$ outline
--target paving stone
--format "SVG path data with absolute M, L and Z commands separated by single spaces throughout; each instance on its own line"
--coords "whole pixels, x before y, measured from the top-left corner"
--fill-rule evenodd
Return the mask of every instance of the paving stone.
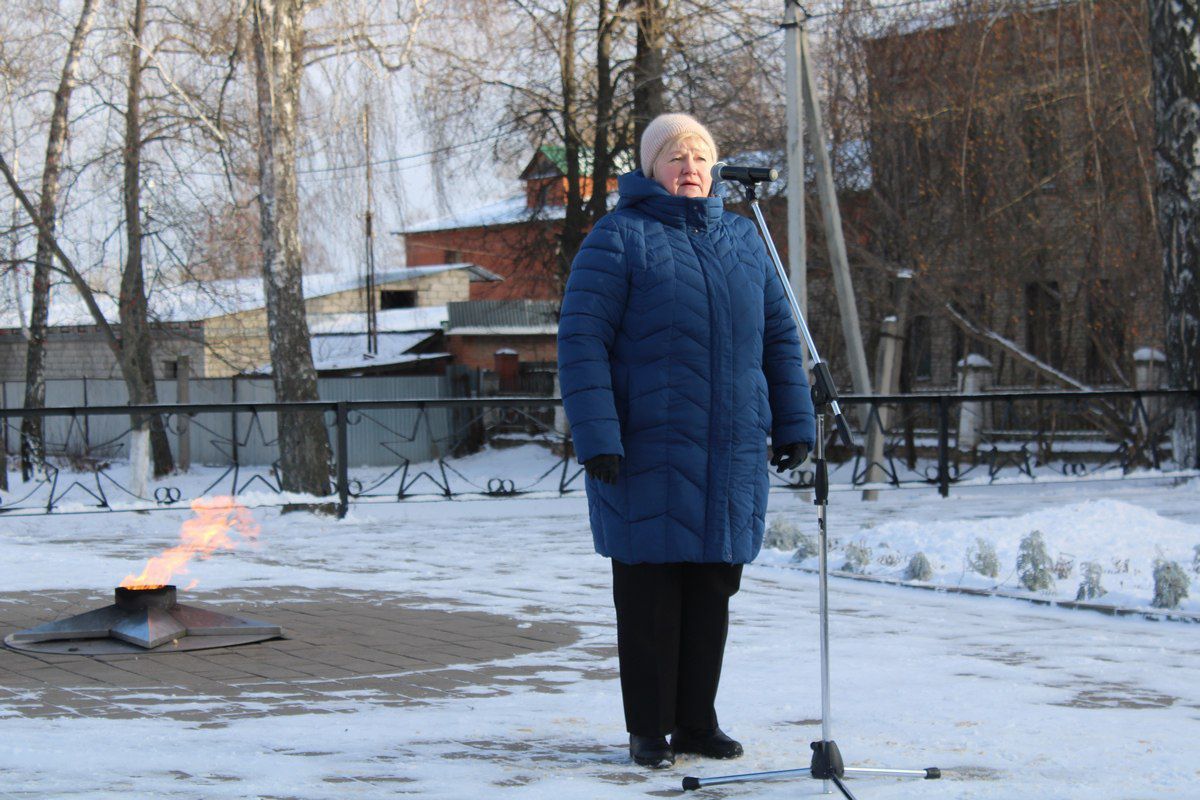
M 180 601 L 282 625 L 286 638 L 224 649 L 96 656 L 32 653 L 0 648 L 0 712 L 33 717 L 76 715 L 107 718 L 166 717 L 219 726 L 225 718 L 310 713 L 324 703 L 342 703 L 350 697 L 391 706 L 421 704 L 437 698 L 507 692 L 502 685 L 515 683 L 517 672 L 502 680 L 490 672 L 455 667 L 557 648 L 577 641 L 578 631 L 569 623 L 530 623 L 429 596 L 353 590 L 313 590 L 301 587 L 239 589 L 227 595 L 194 591 Z M 0 592 L 0 636 L 112 603 L 111 592 Z M 199 710 L 193 705 L 197 698 L 220 699 Z M 447 611 L 421 607 L 432 604 L 462 609 Z

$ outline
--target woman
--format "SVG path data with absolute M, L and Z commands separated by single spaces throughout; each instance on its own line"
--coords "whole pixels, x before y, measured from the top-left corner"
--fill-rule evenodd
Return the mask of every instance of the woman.
M 573 263 L 562 306 L 558 342 L 560 385 L 578 459 L 585 467 L 591 526 L 597 552 L 612 559 L 621 684 L 632 759 L 643 766 L 670 767 L 677 752 L 734 759 L 743 747 L 720 730 L 714 706 L 727 631 L 729 598 L 738 590 L 743 565 L 754 559 L 761 546 L 767 500 L 767 434 L 776 445 L 771 463 L 784 471 L 802 462 L 814 440 L 813 410 L 796 327 L 785 293 L 752 221 L 724 210 L 721 199 L 710 196 L 716 147 L 705 126 L 685 114 L 665 114 L 650 122 L 641 141 L 641 169 L 620 177 L 618 207 L 595 225 Z

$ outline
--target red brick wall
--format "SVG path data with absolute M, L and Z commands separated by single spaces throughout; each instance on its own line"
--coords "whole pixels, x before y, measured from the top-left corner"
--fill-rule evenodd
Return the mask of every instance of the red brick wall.
M 407 266 L 414 267 L 446 263 L 448 253 L 454 251 L 461 261 L 477 264 L 502 276 L 505 280 L 498 282 L 473 282 L 470 287 L 470 300 L 559 299 L 562 293 L 562 284 L 557 272 L 556 248 L 560 222 L 545 222 L 494 227 L 481 227 L 411 234 L 406 236 Z
M 446 349 L 454 356 L 454 363 L 472 368 L 494 370 L 496 351 L 505 348 L 516 349 L 520 362 L 536 361 L 551 362 L 557 361 L 557 350 L 556 337 L 551 334 L 535 335 L 470 336 L 450 335 L 446 337 Z

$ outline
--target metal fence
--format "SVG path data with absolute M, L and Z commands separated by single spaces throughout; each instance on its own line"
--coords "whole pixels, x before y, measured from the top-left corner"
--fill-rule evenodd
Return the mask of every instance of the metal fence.
M 583 485 L 559 399 L 533 397 L 362 399 L 363 378 L 323 381 L 326 399 L 308 404 L 261 402 L 246 398 L 240 381 L 237 396 L 205 402 L 151 406 L 70 406 L 36 410 L 0 409 L 11 446 L 22 417 L 33 415 L 45 419 L 49 461 L 37 478 L 0 494 L 0 513 L 15 514 L 165 508 L 208 494 L 247 496 L 258 506 L 297 501 L 280 490 L 275 437 L 276 415 L 296 410 L 318 410 L 324 415 L 333 454 L 327 500 L 343 515 L 352 504 L 470 496 L 561 495 L 582 491 Z M 833 490 L 936 489 L 945 497 L 954 487 L 1043 482 L 1179 478 L 1200 475 L 1197 464 L 1177 464 L 1171 435 L 1180 413 L 1200 414 L 1200 392 L 1184 390 L 1126 391 L 846 396 L 840 401 L 857 433 L 854 447 L 846 448 L 831 437 L 827 447 Z M 175 446 L 184 438 L 195 448 L 190 471 L 164 478 L 142 493 L 133 491 L 128 462 L 130 412 L 160 414 Z M 811 489 L 812 471 L 802 468 L 783 476 L 770 474 L 774 489 Z

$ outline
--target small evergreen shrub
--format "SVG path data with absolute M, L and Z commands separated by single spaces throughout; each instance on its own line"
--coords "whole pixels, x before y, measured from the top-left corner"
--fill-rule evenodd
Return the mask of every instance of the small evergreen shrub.
M 782 517 L 775 517 L 768 526 L 764 537 L 763 546 L 769 548 L 788 551 L 795 549 L 798 545 L 800 537 L 803 535 L 800 527 L 790 520 Z
M 1017 563 L 1017 570 L 1020 582 L 1029 591 L 1047 591 L 1053 589 L 1054 581 L 1052 570 L 1053 565 L 1047 552 L 1042 532 L 1034 530 L 1021 541 Z
M 1124 559 L 1119 559 L 1115 557 L 1111 559 L 1112 565 L 1112 572 L 1116 574 L 1128 574 L 1130 570 L 1130 563 L 1128 558 Z
M 1101 580 L 1103 571 L 1099 562 L 1093 561 L 1081 563 L 1081 581 L 1077 591 L 1076 600 L 1089 600 L 1101 597 L 1107 593 L 1101 584 Z
M 982 538 L 977 538 L 974 545 L 968 548 L 967 557 L 968 566 L 974 572 L 993 579 L 999 576 L 999 561 L 994 548 L 991 543 Z
M 1074 567 L 1074 558 L 1068 555 L 1060 554 L 1052 567 L 1055 576 L 1059 579 L 1066 579 L 1070 577 Z
M 929 561 L 923 552 L 917 552 L 910 560 L 905 571 L 905 579 L 911 581 L 918 581 L 927 582 L 931 580 L 933 576 L 933 570 Z
M 795 552 L 792 560 L 798 562 L 804 561 L 811 557 L 819 555 L 819 551 L 816 537 L 808 534 L 800 533 L 798 538 Z
M 846 561 L 841 568 L 842 571 L 858 573 L 864 573 L 867 566 L 871 563 L 872 557 L 872 549 L 866 545 L 865 541 L 860 541 L 847 545 L 845 549 Z
M 899 564 L 903 557 L 898 553 L 892 551 L 889 544 L 885 542 L 881 542 L 878 548 L 888 551 L 880 554 L 875 558 L 876 562 L 884 566 L 893 567 Z
M 1194 554 L 1192 564 L 1192 571 L 1200 575 L 1200 545 L 1196 545 L 1194 548 Z
M 1152 605 L 1158 608 L 1176 608 L 1182 600 L 1188 597 L 1188 590 L 1190 582 L 1182 567 L 1176 562 L 1160 558 L 1156 560 L 1153 574 L 1155 587 Z

